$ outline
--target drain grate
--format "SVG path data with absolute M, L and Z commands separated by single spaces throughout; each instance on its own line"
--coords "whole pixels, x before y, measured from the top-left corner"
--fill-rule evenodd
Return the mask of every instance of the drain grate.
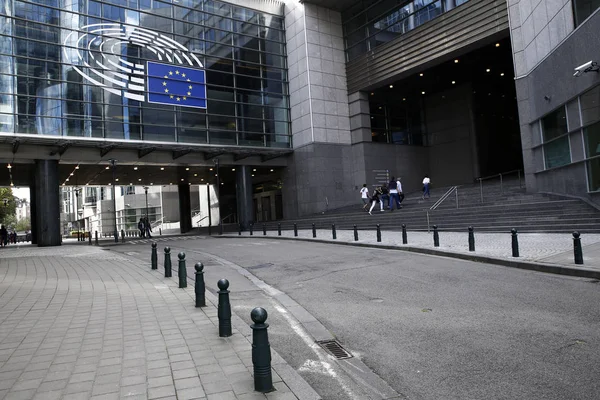
M 340 343 L 335 340 L 326 340 L 324 341 L 317 341 L 317 345 L 318 344 L 330 354 L 334 356 L 337 359 L 342 359 L 353 358 L 352 354 L 343 348 Z

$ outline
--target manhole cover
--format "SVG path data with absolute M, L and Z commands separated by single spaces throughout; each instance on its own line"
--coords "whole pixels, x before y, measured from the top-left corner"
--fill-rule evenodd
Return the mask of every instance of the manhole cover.
M 354 357 L 349 352 L 342 347 L 340 343 L 335 340 L 327 340 L 325 341 L 317 341 L 317 345 L 318 344 L 330 354 L 334 356 L 337 359 L 345 359 Z

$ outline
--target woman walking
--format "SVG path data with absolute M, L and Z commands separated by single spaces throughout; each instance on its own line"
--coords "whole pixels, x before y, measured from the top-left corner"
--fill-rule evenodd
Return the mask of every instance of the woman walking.
M 372 215 L 371 211 L 372 211 L 378 201 L 379 205 L 380 203 L 380 211 L 383 212 L 384 210 L 383 205 L 383 201 L 381 200 L 382 192 L 381 187 L 377 187 L 371 196 L 371 206 L 369 212 L 370 215 Z

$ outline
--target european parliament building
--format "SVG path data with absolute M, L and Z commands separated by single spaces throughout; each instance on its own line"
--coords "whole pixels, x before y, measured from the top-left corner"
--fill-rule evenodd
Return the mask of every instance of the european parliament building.
M 479 177 L 519 169 L 524 171 L 528 190 L 579 196 L 600 204 L 600 171 L 600 0 L 167 0 L 0 0 L 0 186 L 30 186 L 33 237 L 40 246 L 60 245 L 60 187 L 70 187 L 78 195 L 75 209 L 95 210 L 84 187 L 107 186 L 103 212 L 116 214 L 115 188 L 169 186 L 177 191 L 181 231 L 190 231 L 196 193 L 207 191 L 205 198 L 215 200 L 219 218 L 242 224 L 301 216 L 355 203 L 362 183 L 375 184 L 393 175 L 401 177 L 405 191 L 419 190 L 423 175 L 428 174 L 436 186 L 470 183 Z

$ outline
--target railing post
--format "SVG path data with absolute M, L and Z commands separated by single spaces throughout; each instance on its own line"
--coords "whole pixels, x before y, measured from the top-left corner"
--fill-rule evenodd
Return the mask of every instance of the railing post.
M 358 241 L 358 233 L 357 226 L 355 225 L 353 225 L 354 231 L 354 241 Z
M 482 204 L 483 202 L 483 193 L 482 180 L 483 179 L 479 178 L 480 188 L 480 198 Z
M 402 224 L 402 243 L 404 244 L 408 244 L 407 237 L 406 225 L 404 224 Z

